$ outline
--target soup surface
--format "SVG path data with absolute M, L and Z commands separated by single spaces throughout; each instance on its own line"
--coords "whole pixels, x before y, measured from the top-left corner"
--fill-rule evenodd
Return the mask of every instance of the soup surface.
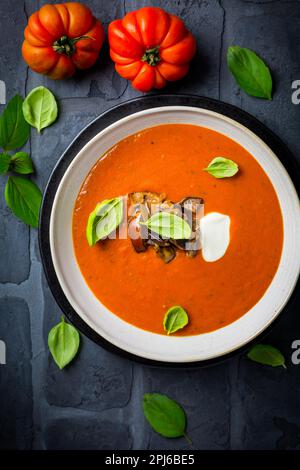
M 189 325 L 176 334 L 185 335 L 194 335 L 214 330 L 231 323 L 243 315 L 260 300 L 273 278 L 279 265 L 283 240 L 283 225 L 279 202 L 270 180 L 255 159 L 241 146 L 227 137 L 214 131 L 197 126 L 181 124 L 169 124 L 150 128 L 122 140 L 100 158 L 87 177 L 77 198 L 73 219 L 73 235 L 75 254 L 83 276 L 96 297 L 112 312 L 133 325 L 157 333 L 164 334 L 163 319 L 167 309 L 175 305 L 183 306 L 189 315 Z M 231 220 L 229 248 L 223 258 L 211 263 L 204 261 L 200 251 L 195 258 L 190 258 L 178 250 L 175 260 L 168 264 L 164 264 L 152 248 L 138 254 L 134 250 L 130 239 L 105 240 L 90 248 L 86 238 L 86 226 L 89 215 L 99 201 L 138 191 L 164 192 L 170 200 L 178 201 L 187 196 L 198 196 L 204 199 L 206 213 L 215 211 L 229 215 Z M 203 170 L 215 156 L 224 156 L 233 160 L 239 165 L 239 173 L 231 178 L 217 179 Z

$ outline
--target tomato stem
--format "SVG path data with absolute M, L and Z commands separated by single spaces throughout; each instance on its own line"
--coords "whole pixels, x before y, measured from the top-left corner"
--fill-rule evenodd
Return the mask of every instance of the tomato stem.
M 57 40 L 53 43 L 53 47 L 54 51 L 60 54 L 64 54 L 68 56 L 70 56 L 75 53 L 76 49 L 75 45 L 79 40 L 84 39 L 94 39 L 87 36 L 82 36 L 74 38 L 70 38 L 67 36 L 63 36 Z
M 142 57 L 142 61 L 146 62 L 151 66 L 156 66 L 159 61 L 161 60 L 159 54 L 159 47 L 155 47 L 153 48 L 147 49 Z

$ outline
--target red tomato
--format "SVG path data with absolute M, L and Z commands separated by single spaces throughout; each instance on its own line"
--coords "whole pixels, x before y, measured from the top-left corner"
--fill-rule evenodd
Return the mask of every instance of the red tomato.
M 123 19 L 116 20 L 110 23 L 108 30 L 110 49 L 110 55 L 115 64 L 116 71 L 123 77 L 132 81 L 133 87 L 143 92 L 149 91 L 153 88 L 161 88 L 165 86 L 167 81 L 174 81 L 180 79 L 186 75 L 189 69 L 189 63 L 196 52 L 196 42 L 194 36 L 186 28 L 182 20 L 177 17 L 166 12 L 162 8 L 152 7 L 145 7 L 129 13 Z
M 104 40 L 104 31 L 100 22 L 92 14 L 89 8 L 82 4 L 77 2 L 72 2 L 68 3 L 51 5 L 46 4 L 38 11 L 32 14 L 29 19 L 28 24 L 24 32 L 25 39 L 23 43 L 22 50 L 23 58 L 32 70 L 39 73 L 44 74 L 54 79 L 59 79 L 71 77 L 75 73 L 76 69 L 85 69 L 90 67 L 95 63 L 97 59 Z

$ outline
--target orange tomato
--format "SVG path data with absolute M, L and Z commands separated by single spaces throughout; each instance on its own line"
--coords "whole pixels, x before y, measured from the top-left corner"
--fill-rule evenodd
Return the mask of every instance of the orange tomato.
M 145 7 L 129 13 L 123 19 L 119 19 L 110 23 L 108 33 L 110 48 L 110 55 L 115 64 L 116 71 L 123 77 L 131 81 L 134 88 L 145 93 L 153 88 L 163 88 L 167 81 L 174 81 L 180 79 L 186 75 L 189 69 L 189 64 L 196 51 L 196 42 L 194 37 L 187 29 L 181 19 L 156 7 Z
M 40 10 L 33 13 L 30 17 L 24 32 L 25 39 L 22 48 L 22 54 L 25 61 L 31 69 L 38 73 L 44 74 L 54 79 L 61 79 L 70 77 L 75 73 L 76 69 L 85 69 L 90 67 L 95 63 L 97 59 L 104 40 L 104 30 L 100 22 L 92 14 L 89 8 L 82 4 L 77 2 L 51 5 L 47 4 L 43 6 Z

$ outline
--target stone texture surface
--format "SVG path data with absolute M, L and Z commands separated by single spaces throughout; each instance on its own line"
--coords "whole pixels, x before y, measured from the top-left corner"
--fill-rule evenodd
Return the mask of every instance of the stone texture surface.
M 112 450 L 116 449 L 123 450 L 131 449 L 132 441 L 129 428 L 125 424 L 119 423 L 114 423 L 113 421 L 101 420 L 101 416 L 73 416 L 69 412 L 69 415 L 58 419 L 52 419 L 46 427 L 44 436 L 46 449 L 53 450 Z M 64 435 L 64 439 L 60 438 Z
M 61 312 L 53 299 L 42 272 L 35 230 L 30 231 L 12 217 L 0 196 L 0 298 L 0 338 L 7 343 L 7 365 L 0 365 L 0 435 L 0 448 L 69 449 L 188 449 L 185 439 L 167 440 L 153 433 L 144 419 L 141 406 L 143 392 L 158 391 L 170 395 L 184 406 L 188 419 L 188 433 L 195 449 L 300 449 L 300 367 L 290 363 L 292 341 L 300 335 L 299 292 L 294 296 L 281 320 L 265 340 L 281 348 L 287 358 L 288 371 L 271 369 L 251 363 L 244 357 L 237 357 L 217 366 L 199 370 L 172 370 L 142 366 L 108 353 L 83 337 L 79 358 L 62 373 L 54 365 L 47 348 L 47 335 L 50 328 L 59 320 Z M 250 112 L 268 125 L 286 142 L 300 161 L 299 144 L 300 107 L 291 103 L 291 82 L 300 78 L 300 2 L 296 0 L 209 0 L 169 0 L 153 1 L 85 0 L 97 17 L 102 18 L 105 28 L 110 21 L 137 7 L 148 4 L 161 6 L 183 18 L 198 39 L 198 51 L 189 75 L 180 82 L 169 85 L 163 92 L 200 94 L 232 103 Z M 50 0 L 1 0 L 0 5 L 0 21 L 3 41 L 0 51 L 0 80 L 5 80 L 8 100 L 17 92 L 24 94 L 40 84 L 50 87 L 59 99 L 60 119 L 40 136 L 33 130 L 28 148 L 31 152 L 37 171 L 36 180 L 43 189 L 51 171 L 61 154 L 81 129 L 96 116 L 113 105 L 140 94 L 116 74 L 107 53 L 107 43 L 101 53 L 102 59 L 93 69 L 68 81 L 53 81 L 29 71 L 19 55 L 23 29 L 29 15 L 44 3 L 55 3 Z M 270 64 L 275 80 L 275 94 L 272 102 L 254 99 L 239 91 L 226 66 L 226 49 L 233 44 L 252 47 Z M 6 180 L 2 176 L 0 184 L 1 194 Z
M 12 297 L 4 297 L 0 299 L 0 323 L 1 339 L 6 343 L 6 365 L 1 365 L 0 386 L 1 391 L 0 412 L 0 449 L 9 448 L 30 449 L 32 444 L 33 436 L 33 417 L 32 419 L 33 406 L 32 385 L 30 316 L 28 307 L 26 303 L 23 299 Z
M 29 276 L 30 268 L 29 239 L 29 231 L 28 227 L 14 217 L 10 210 L 6 205 L 3 195 L 6 182 L 4 177 L 0 179 L 0 192 L 2 197 L 0 199 L 0 241 L 0 254 L 2 261 L 0 264 L 0 283 L 13 283 L 18 284 L 25 280 Z

